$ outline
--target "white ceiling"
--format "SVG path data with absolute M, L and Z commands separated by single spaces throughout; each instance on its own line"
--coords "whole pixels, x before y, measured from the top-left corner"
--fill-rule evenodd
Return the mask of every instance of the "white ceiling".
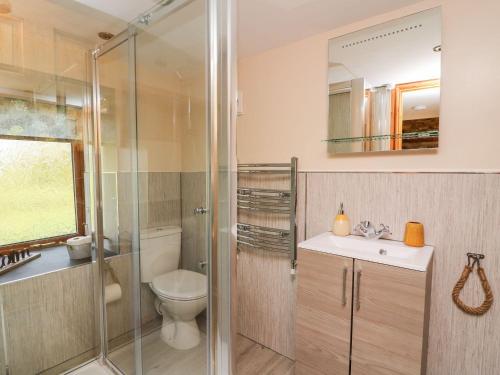
M 327 31 L 357 21 L 419 2 L 418 0 L 238 0 L 238 57 L 244 57 L 258 53 L 265 50 L 281 46 L 289 43 L 318 33 Z
M 326 31 L 357 21 L 419 2 L 421 0 L 237 0 L 238 12 L 238 57 L 244 57 L 287 44 L 318 33 Z M 76 0 L 76 1 L 128 22 L 154 5 L 158 0 Z
M 153 7 L 159 0 L 74 0 L 92 8 L 94 8 L 100 11 L 114 16 L 127 22 L 131 21 L 142 13 Z
M 293 41 L 355 21 L 417 2 L 417 0 L 238 0 L 238 51 L 240 58 L 286 44 Z M 59 29 L 92 41 L 99 41 L 95 35 L 100 31 L 107 31 L 115 33 L 125 29 L 127 23 L 152 7 L 158 0 L 12 0 L 14 13 L 21 14 L 25 18 L 45 19 L 48 24 L 52 24 Z M 203 12 L 204 1 L 197 0 L 193 8 L 197 9 L 191 21 L 184 19 L 184 26 L 174 25 L 168 34 L 158 36 L 173 47 L 181 50 L 199 61 L 204 50 L 203 41 L 197 34 L 205 30 Z M 202 8 L 200 13 L 198 2 Z M 164 22 L 169 25 L 173 22 Z
M 440 109 L 440 87 L 406 92 L 403 95 L 403 119 L 406 120 L 426 118 L 439 117 Z M 422 106 L 426 108 L 415 109 L 414 106 Z
M 176 0 L 167 5 L 171 10 L 166 18 L 161 15 L 152 19 L 156 21 L 145 27 L 139 22 L 136 26 L 145 28 L 145 33 L 150 34 L 151 38 L 142 37 L 138 46 L 141 60 L 153 61 L 157 65 L 167 66 L 183 75 L 193 67 L 185 66 L 193 63 L 197 65 L 204 61 L 206 37 L 205 33 L 206 11 L 205 0 Z M 112 15 L 126 22 L 130 22 L 152 9 L 161 0 L 74 0 L 105 14 Z M 189 4 L 187 7 L 182 4 Z
M 27 25 L 33 25 L 31 30 L 36 30 L 34 25 L 46 27 L 50 29 L 53 28 L 88 41 L 92 45 L 101 40 L 97 37 L 97 33 L 101 31 L 106 31 L 114 33 L 121 31 L 126 27 L 126 23 L 112 15 L 103 13 L 91 7 L 87 7 L 76 1 L 60 0 L 11 0 L 12 8 L 11 16 L 22 18 Z
M 336 38 L 329 40 L 329 83 L 340 82 L 362 77 L 366 79 L 367 88 L 389 84 L 391 85 L 440 78 L 441 61 L 440 54 L 433 51 L 434 47 L 441 44 L 441 12 L 439 7 L 368 28 Z

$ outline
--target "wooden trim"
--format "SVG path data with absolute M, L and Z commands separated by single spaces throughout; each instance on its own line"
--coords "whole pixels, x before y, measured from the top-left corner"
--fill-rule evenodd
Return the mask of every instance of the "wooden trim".
M 73 142 L 72 145 L 73 167 L 73 176 L 75 195 L 75 203 L 77 226 L 77 230 L 79 235 L 84 235 L 85 231 L 85 202 L 84 173 L 85 169 L 84 164 L 84 157 L 83 142 Z
M 52 247 L 64 244 L 68 239 L 79 235 L 79 233 L 74 233 L 61 236 L 53 237 L 42 239 L 17 243 L 13 244 L 5 245 L 0 247 L 0 255 L 8 253 L 13 250 L 18 250 L 30 248 L 28 249 L 33 250 L 41 250 L 45 248 Z
M 394 93 L 394 135 L 402 134 L 403 130 L 403 102 L 402 97 L 403 93 L 411 91 L 415 91 L 425 89 L 440 87 L 440 79 L 434 79 L 432 80 L 418 81 L 414 82 L 399 84 L 395 86 Z M 394 143 L 394 150 L 402 150 L 402 138 L 395 138 Z
M 390 150 L 395 150 L 396 148 L 396 138 L 394 137 L 396 133 L 396 89 L 392 89 L 391 92 L 391 131 L 390 131 L 392 136 L 390 140 Z
M 30 136 L 18 135 L 14 135 L 0 134 L 0 139 L 7 140 L 33 141 L 48 142 L 70 143 L 75 142 L 75 140 L 73 139 L 60 138 L 44 137 Z

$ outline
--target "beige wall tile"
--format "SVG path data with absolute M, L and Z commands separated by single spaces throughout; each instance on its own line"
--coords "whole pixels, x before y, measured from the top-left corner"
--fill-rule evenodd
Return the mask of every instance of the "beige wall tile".
M 278 254 L 268 251 L 240 245 L 237 260 L 237 299 L 238 332 L 251 339 L 274 350 L 283 355 L 293 359 L 295 355 L 295 328 L 296 280 L 290 273 L 290 259 L 288 255 Z M 238 211 L 238 222 L 285 229 L 290 229 L 289 215 L 263 213 L 243 210 Z M 278 175 L 246 175 L 240 174 L 238 178 L 238 187 L 254 187 L 276 189 L 290 189 L 289 177 Z M 305 208 L 306 174 L 299 174 L 297 184 L 297 236 L 299 240 L 303 240 L 305 233 Z
M 12 375 L 34 374 L 50 368 L 93 349 L 95 345 L 95 338 L 94 291 L 91 265 L 89 264 L 55 272 L 0 286 L 3 308 L 3 317 L 5 322 L 8 365 Z
M 351 219 L 353 225 L 366 218 L 377 224 L 381 222 L 391 227 L 394 239 L 402 240 L 405 223 L 410 220 L 421 221 L 425 227 L 426 243 L 435 246 L 428 359 L 428 375 L 470 374 L 495 375 L 500 365 L 500 336 L 495 332 L 500 323 L 500 316 L 496 304 L 484 317 L 467 316 L 452 303 L 451 290 L 458 279 L 466 262 L 466 251 L 485 253 L 486 257 L 483 265 L 495 295 L 499 295 L 500 275 L 500 254 L 498 250 L 500 235 L 498 228 L 500 220 L 500 174 L 438 174 L 426 173 L 416 174 L 394 173 L 307 173 L 306 239 L 330 229 L 331 223 L 340 202 L 344 202 L 346 213 Z M 479 304 L 484 294 L 477 279 L 473 274 L 463 293 L 463 299 L 471 304 Z

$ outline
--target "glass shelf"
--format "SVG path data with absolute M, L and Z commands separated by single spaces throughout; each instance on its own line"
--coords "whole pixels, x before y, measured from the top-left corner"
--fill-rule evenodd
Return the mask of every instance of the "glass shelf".
M 413 132 L 394 134 L 377 135 L 373 136 L 352 137 L 344 138 L 338 138 L 328 139 L 324 142 L 337 143 L 350 143 L 368 141 L 378 141 L 396 139 L 410 140 L 411 139 L 420 139 L 435 138 L 439 136 L 439 130 L 433 130 L 431 131 L 427 131 Z

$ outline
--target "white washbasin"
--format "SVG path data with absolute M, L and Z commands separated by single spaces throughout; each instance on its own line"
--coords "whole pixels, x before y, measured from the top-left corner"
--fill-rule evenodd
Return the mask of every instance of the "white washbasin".
M 408 246 L 401 242 L 381 239 L 371 240 L 358 236 L 339 237 L 330 232 L 326 232 L 298 244 L 299 248 L 327 253 L 363 260 L 420 271 L 426 271 L 433 252 L 433 246 L 426 246 L 418 248 Z

